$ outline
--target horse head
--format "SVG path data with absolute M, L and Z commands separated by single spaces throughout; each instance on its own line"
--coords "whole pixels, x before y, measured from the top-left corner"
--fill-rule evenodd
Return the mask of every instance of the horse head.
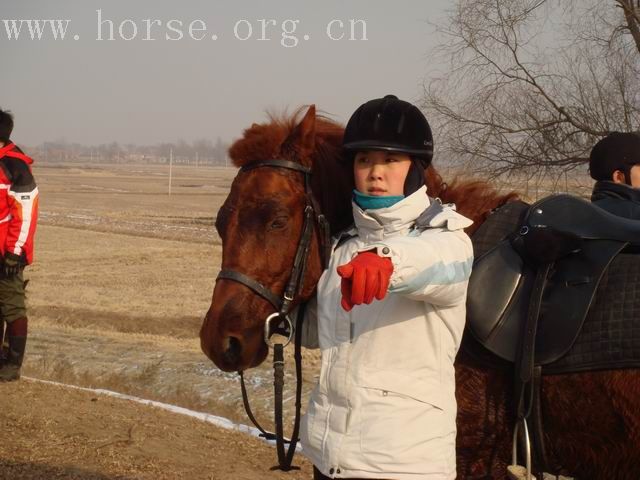
M 240 170 L 232 184 L 230 192 L 216 218 L 216 228 L 222 240 L 222 259 L 221 272 L 214 287 L 211 305 L 205 317 L 200 333 L 202 350 L 221 370 L 240 371 L 259 365 L 269 353 L 264 338 L 265 319 L 281 309 L 283 299 L 288 309 L 311 297 L 323 269 L 321 250 L 323 236 L 319 215 L 327 215 L 332 225 L 349 223 L 344 208 L 337 208 L 336 198 L 342 197 L 342 206 L 349 204 L 349 178 L 340 179 L 340 172 L 349 173 L 337 163 L 342 136 L 342 127 L 316 115 L 315 106 L 311 106 L 299 123 L 296 115 L 289 119 L 273 119 L 269 124 L 253 124 L 229 150 L 230 157 Z M 302 271 L 291 271 L 296 255 L 306 264 Z M 305 229 L 309 238 L 307 249 L 302 254 L 298 252 Z M 291 277 L 300 274 L 295 291 L 285 292 L 292 285 Z

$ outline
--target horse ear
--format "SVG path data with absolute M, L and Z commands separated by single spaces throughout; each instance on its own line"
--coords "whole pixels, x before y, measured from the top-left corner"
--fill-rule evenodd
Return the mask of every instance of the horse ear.
M 305 115 L 300 122 L 292 131 L 283 144 L 283 151 L 294 151 L 297 155 L 301 163 L 306 166 L 311 166 L 312 160 L 312 154 L 315 149 L 316 117 L 316 109 L 315 105 L 311 105 L 308 109 Z

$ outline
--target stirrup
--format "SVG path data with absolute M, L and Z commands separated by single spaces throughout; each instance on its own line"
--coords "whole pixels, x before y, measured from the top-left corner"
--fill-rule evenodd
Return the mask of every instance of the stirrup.
M 536 477 L 532 474 L 531 455 L 531 445 L 526 418 L 523 418 L 515 424 L 512 443 L 512 464 L 507 467 L 507 475 L 510 480 L 536 480 Z M 526 462 L 524 467 L 518 464 L 517 459 L 518 441 L 518 437 L 520 422 L 522 422 L 525 440 L 525 450 Z

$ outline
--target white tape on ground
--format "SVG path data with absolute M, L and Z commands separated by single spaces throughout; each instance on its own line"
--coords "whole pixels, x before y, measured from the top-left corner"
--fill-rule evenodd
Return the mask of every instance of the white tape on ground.
M 112 391 L 103 389 L 95 389 L 46 380 L 23 376 L 21 376 L 22 379 L 34 382 L 59 386 L 77 390 L 84 391 L 130 401 L 158 408 L 175 413 L 191 417 L 227 430 L 231 430 L 250 435 L 259 438 L 274 447 L 275 441 L 266 439 L 260 435 L 260 431 L 256 428 L 241 424 L 236 423 L 226 418 L 206 413 L 193 411 L 185 408 L 165 403 L 141 398 Z M 301 451 L 301 447 L 298 443 L 296 451 Z

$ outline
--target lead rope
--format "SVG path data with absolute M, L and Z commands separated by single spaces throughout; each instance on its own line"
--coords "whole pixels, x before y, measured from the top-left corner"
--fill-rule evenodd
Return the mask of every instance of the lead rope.
M 256 428 L 262 433 L 259 435 L 267 440 L 273 440 L 276 438 L 275 434 L 267 431 L 260 425 L 254 416 L 251 409 L 245 384 L 243 372 L 239 371 L 240 378 L 241 382 L 241 389 L 244 407 L 247 414 L 249 418 Z
M 281 342 L 274 344 L 274 392 L 275 402 L 274 409 L 275 433 L 266 431 L 258 422 L 253 414 L 249 402 L 243 372 L 239 372 L 243 402 L 247 415 L 256 428 L 261 432 L 261 436 L 268 440 L 275 440 L 278 458 L 278 466 L 271 468 L 286 471 L 300 468 L 292 464 L 298 440 L 301 415 L 302 385 L 302 353 L 301 349 L 302 327 L 306 308 L 306 304 L 302 304 L 299 308 L 296 320 L 294 354 L 296 377 L 295 415 L 291 439 L 284 438 L 283 417 L 284 362 L 284 346 Z M 285 451 L 285 444 L 289 443 L 289 447 Z

